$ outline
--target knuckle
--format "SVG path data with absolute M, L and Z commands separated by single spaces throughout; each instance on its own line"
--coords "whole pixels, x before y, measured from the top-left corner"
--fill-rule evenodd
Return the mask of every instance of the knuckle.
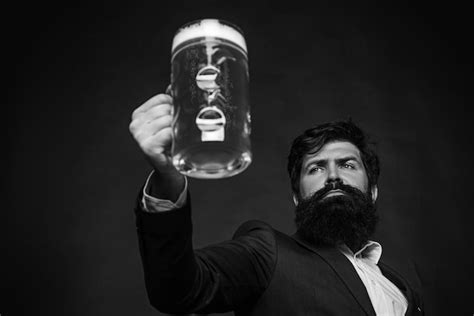
M 136 123 L 137 122 L 133 121 L 131 123 L 130 121 L 129 127 L 129 131 L 133 133 L 135 132 L 136 128 Z
M 133 135 L 136 141 L 140 144 L 142 144 L 143 143 L 145 138 L 143 133 L 140 131 L 138 130 L 134 132 Z
M 136 108 L 132 113 L 132 117 L 131 115 L 132 120 L 136 118 L 140 112 L 141 111 L 141 107 Z
M 130 132 L 135 133 L 136 133 L 138 129 L 139 131 L 139 121 L 135 119 L 130 122 L 129 127 Z

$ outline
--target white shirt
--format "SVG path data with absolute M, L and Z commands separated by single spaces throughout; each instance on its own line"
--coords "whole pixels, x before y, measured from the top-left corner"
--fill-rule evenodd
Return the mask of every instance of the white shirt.
M 143 189 L 143 196 L 141 201 L 143 210 L 147 212 L 153 213 L 160 212 L 169 211 L 180 208 L 185 204 L 187 196 L 187 189 L 188 185 L 187 181 L 187 177 L 185 177 L 185 185 L 183 189 L 176 202 L 173 202 L 169 200 L 165 200 L 154 197 L 148 194 L 149 182 L 154 171 L 152 171 L 148 177 L 146 181 L 145 185 Z
M 339 250 L 350 260 L 365 286 L 377 316 L 378 315 L 389 315 L 400 316 L 404 315 L 407 309 L 408 303 L 402 292 L 389 280 L 382 274 L 380 269 L 377 265 L 382 253 L 382 248 L 380 244 L 374 241 L 369 241 L 363 248 L 354 254 L 346 245 L 339 246 Z
M 400 290 L 390 281 L 384 277 L 377 265 L 382 253 L 382 248 L 380 244 L 374 241 L 369 241 L 364 247 L 355 254 L 345 245 L 340 246 L 339 250 L 350 260 L 366 288 L 377 316 L 400 316 L 405 314 L 408 304 L 406 299 Z M 144 211 L 153 213 L 158 212 L 170 211 L 181 207 L 185 204 L 187 196 L 187 178 L 185 178 L 185 186 L 176 202 L 159 199 L 148 194 L 148 185 L 153 171 L 147 179 L 143 191 L 142 206 Z

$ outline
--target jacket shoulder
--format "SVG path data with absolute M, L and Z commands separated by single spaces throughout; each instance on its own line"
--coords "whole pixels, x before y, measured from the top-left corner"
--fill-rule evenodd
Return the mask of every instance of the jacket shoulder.
M 275 231 L 273 227 L 267 223 L 263 221 L 259 220 L 248 220 L 239 226 L 234 234 L 233 239 L 237 238 L 244 235 L 252 234 L 265 233 L 269 233 L 274 234 Z

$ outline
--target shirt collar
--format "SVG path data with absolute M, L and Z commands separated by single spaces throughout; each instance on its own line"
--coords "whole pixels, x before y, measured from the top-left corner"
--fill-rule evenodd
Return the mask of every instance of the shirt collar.
M 339 245 L 339 250 L 347 256 L 353 257 L 355 259 L 365 259 L 377 265 L 382 253 L 382 246 L 377 242 L 369 240 L 361 249 L 354 254 L 348 246 L 344 244 Z

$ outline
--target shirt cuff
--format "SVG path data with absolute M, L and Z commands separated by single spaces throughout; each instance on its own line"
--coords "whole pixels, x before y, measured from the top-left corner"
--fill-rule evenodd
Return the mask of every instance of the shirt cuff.
M 187 188 L 188 184 L 187 179 L 185 176 L 185 185 L 183 190 L 180 194 L 178 198 L 175 202 L 169 201 L 171 200 L 160 199 L 152 196 L 147 193 L 150 179 L 154 172 L 154 169 L 148 177 L 145 184 L 143 189 L 142 206 L 143 211 L 150 213 L 164 212 L 173 210 L 178 209 L 183 207 L 187 200 Z

